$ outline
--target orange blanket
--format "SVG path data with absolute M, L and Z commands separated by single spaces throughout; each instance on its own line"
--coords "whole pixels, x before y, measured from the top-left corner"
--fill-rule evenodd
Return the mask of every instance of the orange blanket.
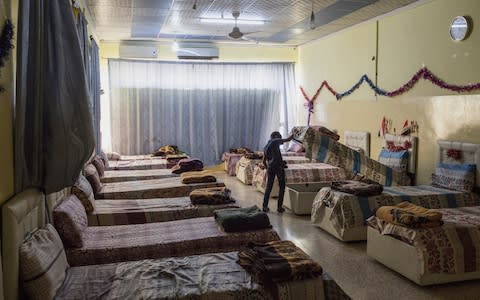
M 412 204 L 408 202 L 402 202 L 394 206 L 383 206 L 377 209 L 376 214 L 377 217 L 387 222 L 394 224 L 412 228 L 423 228 L 441 226 L 442 224 L 442 213 L 435 210 L 423 208 L 423 207 Z

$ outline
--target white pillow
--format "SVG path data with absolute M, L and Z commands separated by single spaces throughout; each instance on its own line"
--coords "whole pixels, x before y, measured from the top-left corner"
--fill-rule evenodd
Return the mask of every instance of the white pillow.
M 36 231 L 20 246 L 19 250 L 20 276 L 23 288 L 26 294 L 28 299 L 53 299 L 57 291 L 61 286 L 65 278 L 66 272 L 69 266 L 66 257 L 62 242 L 58 234 L 52 225 L 48 224 L 45 227 Z

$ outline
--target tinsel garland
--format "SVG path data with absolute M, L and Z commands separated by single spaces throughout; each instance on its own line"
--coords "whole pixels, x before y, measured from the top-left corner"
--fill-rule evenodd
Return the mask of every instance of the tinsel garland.
M 14 33 L 13 26 L 12 22 L 8 19 L 7 19 L 1 33 L 0 38 L 0 69 L 4 66 L 6 58 L 7 58 L 9 54 L 11 49 L 13 48 L 13 44 L 12 42 Z M 4 89 L 1 85 L 0 87 L 0 91 L 1 93 Z
M 414 87 L 418 81 L 422 78 L 429 81 L 438 87 L 459 93 L 466 92 L 470 92 L 480 89 L 480 82 L 466 85 L 456 85 L 447 83 L 435 75 L 427 68 L 423 67 L 413 75 L 409 81 L 396 90 L 390 91 L 386 91 L 378 87 L 366 74 L 361 77 L 359 81 L 348 90 L 341 93 L 336 92 L 325 79 L 312 99 L 309 98 L 301 85 L 300 89 L 306 101 L 307 101 L 304 106 L 307 108 L 309 113 L 308 118 L 308 125 L 310 120 L 310 116 L 313 112 L 314 102 L 325 85 L 331 94 L 335 96 L 338 101 L 354 92 L 357 89 L 365 82 L 369 85 L 372 90 L 378 95 L 390 97 L 394 97 L 405 93 Z

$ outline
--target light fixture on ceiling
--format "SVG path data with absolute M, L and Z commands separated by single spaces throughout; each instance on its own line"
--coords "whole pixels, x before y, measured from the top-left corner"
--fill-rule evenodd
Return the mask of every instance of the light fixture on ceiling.
M 194 5 L 193 3 L 192 9 L 195 10 L 197 9 L 197 0 L 194 0 Z
M 313 0 L 312 1 L 312 9 L 310 17 L 310 29 L 313 30 L 315 29 L 315 20 L 314 7 Z
M 200 22 L 204 23 L 221 24 L 235 24 L 235 19 L 231 18 L 200 18 Z M 266 21 L 260 20 L 254 20 L 238 19 L 236 24 L 245 25 L 264 25 Z

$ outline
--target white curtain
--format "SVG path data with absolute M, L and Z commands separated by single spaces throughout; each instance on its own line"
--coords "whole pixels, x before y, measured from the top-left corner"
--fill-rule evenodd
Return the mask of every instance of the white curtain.
M 140 154 L 149 153 L 163 145 L 172 144 L 209 164 L 218 162 L 222 153 L 230 148 L 243 147 L 262 149 L 272 131 L 280 129 L 284 135 L 293 124 L 294 105 L 289 103 L 294 100 L 294 63 L 273 63 L 269 64 L 251 63 L 208 63 L 135 61 L 127 60 L 109 60 L 111 124 L 112 150 L 125 154 Z

